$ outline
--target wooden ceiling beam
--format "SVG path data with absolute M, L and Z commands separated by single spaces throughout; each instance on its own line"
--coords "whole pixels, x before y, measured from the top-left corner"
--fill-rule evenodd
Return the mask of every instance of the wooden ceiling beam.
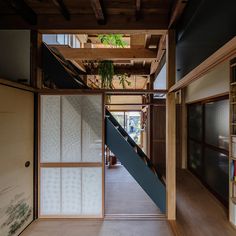
M 65 46 L 53 46 L 58 49 L 63 56 L 67 59 L 82 60 L 93 60 L 97 61 L 102 60 L 125 60 L 123 59 L 132 60 L 136 60 L 134 59 L 143 60 L 155 60 L 156 58 L 156 50 L 141 49 L 141 47 L 139 50 L 130 48 L 72 48 Z
M 185 8 L 188 1 L 189 0 L 176 0 L 173 8 L 172 11 L 170 18 L 169 24 L 168 28 L 171 28 L 175 26 L 182 14 Z
M 113 95 L 133 95 L 152 94 L 164 94 L 168 93 L 168 90 L 162 89 L 72 89 L 39 89 L 38 92 L 46 95 L 47 94 L 53 95 L 54 94 L 58 94 L 78 94 L 78 92 L 83 93 L 92 93 L 96 94 L 99 93 L 103 93 Z
M 141 0 L 136 0 L 136 11 L 135 12 L 136 20 L 140 20 L 141 16 Z
M 157 70 L 162 58 L 164 55 L 166 51 L 166 36 L 164 35 L 162 35 L 159 42 L 158 51 L 156 58 L 156 60 L 152 62 L 150 72 L 150 74 L 155 74 Z
M 70 13 L 65 4 L 63 0 L 52 0 L 53 3 L 57 6 L 61 13 L 64 17 L 65 19 L 69 21 L 71 17 Z
M 26 4 L 24 0 L 5 0 L 5 1 L 10 7 L 14 9 L 14 11 L 22 17 L 28 24 L 32 25 L 36 25 L 37 23 L 37 16 L 35 12 Z
M 169 19 L 167 14 L 153 14 L 143 15 L 139 21 L 136 21 L 135 16 L 129 16 L 125 15 L 121 17 L 120 15 L 112 15 L 109 19 L 105 25 L 98 25 L 96 18 L 91 15 L 86 14 L 82 15 L 71 15 L 71 20 L 69 21 L 65 20 L 60 14 L 42 14 L 38 15 L 38 24 L 33 27 L 28 24 L 22 20 L 19 16 L 10 14 L 1 15 L 0 28 L 5 29 L 33 29 L 38 30 L 43 33 L 87 33 L 91 32 L 98 33 L 144 33 L 165 34 L 168 27 Z
M 102 0 L 90 0 L 91 5 L 93 9 L 98 24 L 102 25 L 106 24 L 106 20 L 103 4 Z

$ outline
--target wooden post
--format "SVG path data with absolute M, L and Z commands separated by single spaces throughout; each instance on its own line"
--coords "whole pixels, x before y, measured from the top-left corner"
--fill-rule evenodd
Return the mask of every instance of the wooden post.
M 31 72 L 31 86 L 35 88 L 41 89 L 43 84 L 42 71 L 41 59 L 42 60 L 41 54 L 42 38 L 42 34 L 36 31 L 31 31 Z
M 184 87 L 181 91 L 181 132 L 181 168 L 183 169 L 187 169 L 187 106 L 185 100 L 185 90 Z
M 175 97 L 175 93 L 168 93 L 166 97 L 166 180 L 167 202 L 167 212 L 166 212 L 168 220 L 176 220 L 176 110 Z M 175 30 L 169 30 L 167 36 L 166 42 L 166 46 L 167 52 L 166 50 L 167 72 L 167 89 L 168 89 L 175 84 Z
M 153 102 L 153 94 L 149 94 L 149 104 L 150 102 L 149 109 L 149 135 L 148 133 L 149 141 L 149 157 L 152 161 L 153 159 L 153 105 L 151 105 Z M 154 80 L 154 78 L 155 80 L 154 75 L 150 75 L 149 80 L 149 89 L 153 89 Z

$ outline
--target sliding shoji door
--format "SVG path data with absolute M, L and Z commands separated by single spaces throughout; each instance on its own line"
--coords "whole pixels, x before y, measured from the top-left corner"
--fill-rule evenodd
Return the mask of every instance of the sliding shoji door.
M 40 140 L 39 187 L 39 211 L 40 217 L 74 217 L 97 218 L 103 217 L 104 181 L 103 152 L 103 108 L 102 95 L 40 95 Z

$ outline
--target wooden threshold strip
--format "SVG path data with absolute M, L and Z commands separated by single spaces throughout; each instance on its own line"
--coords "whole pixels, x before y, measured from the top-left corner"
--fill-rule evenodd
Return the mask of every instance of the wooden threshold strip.
M 70 167 L 68 168 L 73 167 L 71 168 L 76 167 L 102 167 L 103 165 L 102 163 L 98 162 L 84 162 L 76 163 L 57 162 L 53 163 L 40 163 L 40 167 L 43 168 L 55 168 Z

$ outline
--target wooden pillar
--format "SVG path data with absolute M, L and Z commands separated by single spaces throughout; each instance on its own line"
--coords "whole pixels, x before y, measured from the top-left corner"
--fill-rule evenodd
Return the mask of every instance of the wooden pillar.
M 152 161 L 153 159 L 153 105 L 149 105 L 149 135 L 148 133 L 149 141 L 149 157 Z M 153 89 L 154 81 L 154 75 L 150 75 L 149 82 L 149 89 Z M 152 104 L 153 102 L 153 94 L 149 94 L 149 103 Z
M 167 212 L 166 212 L 168 220 L 176 220 L 176 110 L 175 97 L 175 93 L 168 93 L 166 97 L 166 176 L 167 206 Z M 175 84 L 175 30 L 169 30 L 167 35 L 166 44 L 166 49 L 167 77 L 167 89 L 168 89 Z
M 181 168 L 183 169 L 187 169 L 187 106 L 185 100 L 185 91 L 184 87 L 181 91 Z
M 42 62 L 41 64 L 42 56 L 42 34 L 37 31 L 33 31 L 32 29 L 31 34 L 31 62 L 30 60 L 31 68 L 31 86 L 35 88 L 41 89 L 43 85 L 42 70 Z

